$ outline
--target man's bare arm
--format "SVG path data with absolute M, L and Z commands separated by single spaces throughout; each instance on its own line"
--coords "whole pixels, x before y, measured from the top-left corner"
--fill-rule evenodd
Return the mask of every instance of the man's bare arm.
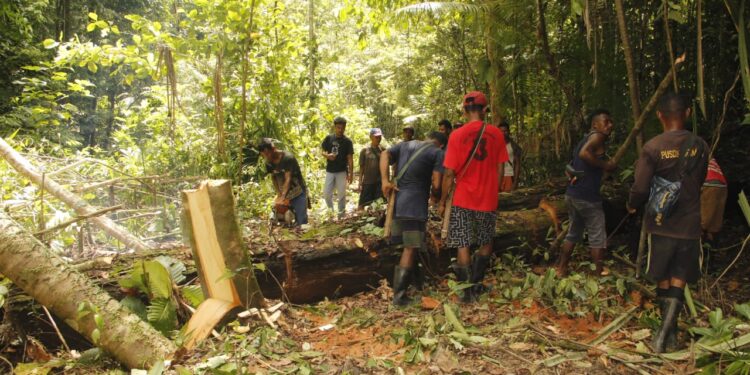
M 600 133 L 594 133 L 589 138 L 580 151 L 578 156 L 585 162 L 590 165 L 608 171 L 616 170 L 616 165 L 610 161 L 605 161 L 597 158 L 595 151 L 604 147 L 604 141 L 606 140 L 606 136 Z

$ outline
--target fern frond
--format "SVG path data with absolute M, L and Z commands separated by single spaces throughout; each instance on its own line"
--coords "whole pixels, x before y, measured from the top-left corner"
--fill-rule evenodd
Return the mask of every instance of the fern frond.
M 180 289 L 182 296 L 191 306 L 196 308 L 203 302 L 204 298 L 203 291 L 199 285 L 186 285 Z
M 177 323 L 176 308 L 171 299 L 159 298 L 155 298 L 147 308 L 147 318 L 149 323 L 157 330 L 166 335 L 171 331 L 175 329 Z

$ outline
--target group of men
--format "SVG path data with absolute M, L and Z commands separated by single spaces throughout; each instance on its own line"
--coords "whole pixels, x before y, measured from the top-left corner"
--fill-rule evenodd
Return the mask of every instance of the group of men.
M 387 149 L 381 147 L 382 131 L 376 128 L 370 130 L 370 144 L 361 150 L 359 157 L 360 208 L 382 197 L 394 200 L 391 241 L 404 247 L 393 277 L 394 305 L 410 304 L 407 290 L 419 279 L 416 253 L 425 243 L 425 230 L 431 203 L 447 225 L 446 246 L 459 249 L 453 268 L 457 281 L 471 284 L 460 295 L 462 302 L 475 302 L 486 289 L 482 282 L 490 265 L 499 191 L 510 191 L 518 186 L 521 150 L 509 139 L 509 125 L 503 121 L 498 127 L 484 122 L 488 100 L 480 91 L 465 94 L 462 105 L 466 123 L 454 126 L 447 120 L 440 121 L 438 131 L 430 133 L 426 141 L 416 140 L 413 126 L 403 128 L 403 140 Z M 707 144 L 684 128 L 691 111 L 688 98 L 676 93 L 668 93 L 661 98 L 657 106 L 657 114 L 664 132 L 646 143 L 636 165 L 635 176 L 627 206 L 628 213 L 634 213 L 644 205 L 653 206 L 653 181 L 659 179 L 680 183 L 674 209 L 666 215 L 648 208 L 644 213 L 649 247 L 647 275 L 657 283 L 657 297 L 663 321 L 652 342 L 655 352 L 675 349 L 677 317 L 682 309 L 685 284 L 695 282 L 700 274 L 701 234 L 701 191 L 709 171 L 710 188 L 726 188 L 726 181 L 714 159 L 709 166 Z M 600 187 L 603 175 L 616 169 L 616 165 L 605 156 L 606 144 L 615 126 L 608 110 L 600 109 L 591 112 L 587 118 L 590 131 L 576 146 L 566 172 L 569 178 L 566 201 L 569 212 L 569 227 L 556 267 L 559 276 L 566 276 L 571 253 L 586 231 L 592 259 L 598 275 L 606 275 L 608 271 L 604 265 L 607 239 Z M 346 186 L 353 180 L 353 143 L 344 134 L 346 120 L 337 117 L 334 121 L 335 132 L 322 142 L 322 153 L 327 160 L 324 196 L 329 209 L 333 209 L 333 191 L 338 195 L 338 214 L 343 215 L 346 203 Z M 259 148 L 267 163 L 268 171 L 273 173 L 278 202 L 294 208 L 298 224 L 306 223 L 307 191 L 296 161 L 290 153 L 275 149 L 270 141 L 263 140 Z M 704 228 L 716 232 L 715 217 L 722 213 L 710 212 L 703 206 Z M 720 191 L 711 193 L 713 197 L 722 195 Z M 472 256 L 471 247 L 479 249 Z

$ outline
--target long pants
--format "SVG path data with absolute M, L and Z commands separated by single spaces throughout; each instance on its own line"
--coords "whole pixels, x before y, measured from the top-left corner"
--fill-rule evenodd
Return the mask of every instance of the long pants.
M 347 171 L 334 173 L 326 172 L 326 176 L 323 195 L 328 208 L 333 210 L 333 193 L 335 188 L 337 194 L 338 208 L 338 215 L 343 217 L 346 205 L 346 201 Z
M 307 207 L 307 193 L 306 188 L 300 195 L 290 201 L 290 204 L 293 209 L 295 214 L 296 224 L 299 225 L 308 224 Z

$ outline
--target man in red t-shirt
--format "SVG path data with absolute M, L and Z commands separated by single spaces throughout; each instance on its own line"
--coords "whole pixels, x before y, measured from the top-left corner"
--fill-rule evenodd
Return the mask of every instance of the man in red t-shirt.
M 471 288 L 465 289 L 462 298 L 465 303 L 475 301 L 484 288 L 481 283 L 489 265 L 492 248 L 492 241 L 495 231 L 499 183 L 503 173 L 503 164 L 508 161 L 508 157 L 504 137 L 501 131 L 495 126 L 486 126 L 474 154 L 470 157 L 484 123 L 484 117 L 487 100 L 483 93 L 476 91 L 466 94 L 463 103 L 465 117 L 468 121 L 460 129 L 452 131 L 444 161 L 445 170 L 439 212 L 443 214 L 448 196 L 455 182 L 455 188 L 449 220 L 447 247 L 458 247 L 457 263 L 453 266 L 458 281 L 468 281 L 475 285 Z M 479 251 L 472 259 L 468 248 L 473 244 L 479 245 Z

